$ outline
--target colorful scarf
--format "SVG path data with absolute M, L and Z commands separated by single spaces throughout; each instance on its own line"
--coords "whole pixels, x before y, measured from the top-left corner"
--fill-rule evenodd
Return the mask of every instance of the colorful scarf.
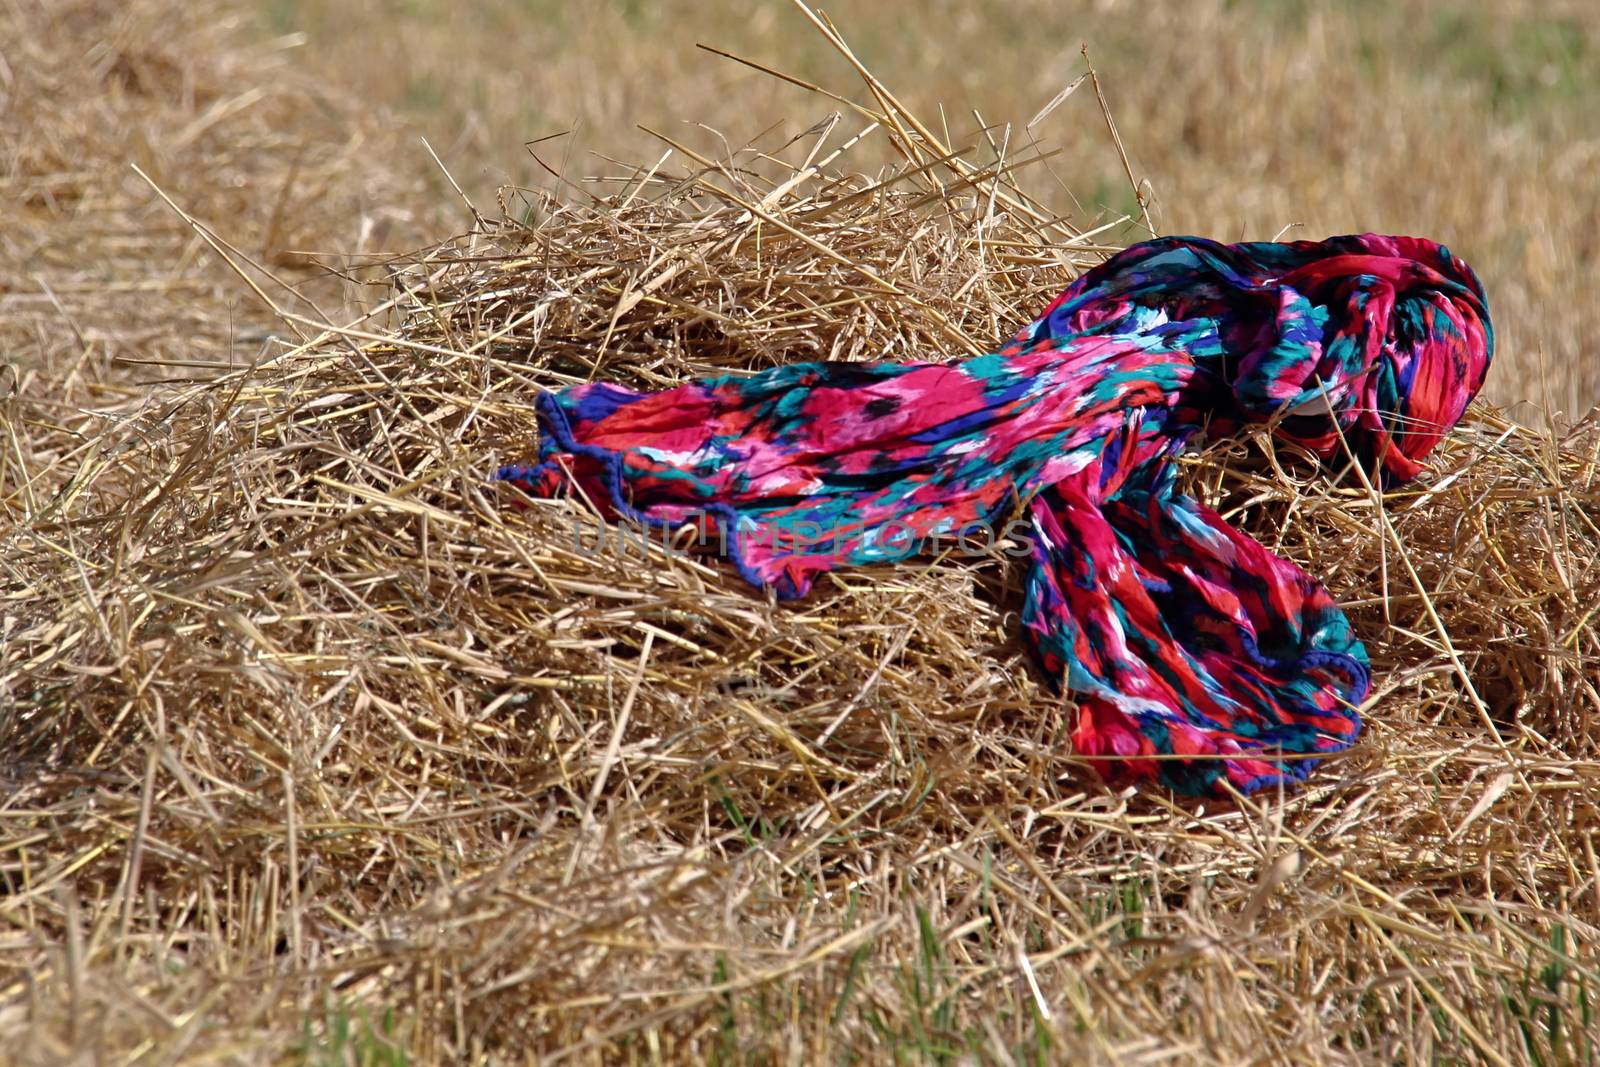
M 1199 238 L 1162 238 L 1129 248 L 1084 275 L 998 352 L 949 363 L 802 363 L 645 393 L 598 382 L 539 396 L 540 464 L 504 468 L 497 476 L 541 497 L 573 484 L 613 518 L 672 528 L 692 522 L 718 531 L 742 576 L 786 599 L 804 596 L 820 572 L 904 557 L 938 539 L 1021 530 L 1028 557 L 1021 634 L 1047 681 L 1076 701 L 1075 749 L 1125 777 L 1154 778 L 1182 794 L 1219 793 L 1222 777 L 1242 791 L 1304 780 L 1314 759 L 1352 744 L 1369 684 L 1368 656 L 1338 605 L 1317 581 L 1177 490 L 1175 456 L 1204 428 L 1213 434 L 1269 419 L 1277 434 L 1329 459 L 1351 454 L 1388 485 L 1409 478 L 1479 390 L 1492 354 L 1492 330 L 1482 289 L 1470 267 L 1427 239 L 1362 235 L 1315 242 L 1222 244 Z

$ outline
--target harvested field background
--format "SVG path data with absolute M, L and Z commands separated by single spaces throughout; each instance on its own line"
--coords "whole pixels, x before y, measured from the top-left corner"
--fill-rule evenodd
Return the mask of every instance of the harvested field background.
M 1594 1062 L 1599 988 L 1600 426 L 1580 420 L 1600 382 L 1585 324 L 1595 249 L 1596 18 L 1586 5 L 1082 4 L 1062 38 L 1029 30 L 1059 5 L 848 5 L 833 15 L 882 85 L 865 88 L 827 37 L 791 6 L 277 1 L 264 5 L 69 0 L 0 11 L 0 753 L 0 1059 L 22 1063 L 783 1062 Z M 1157 228 L 1232 237 L 1392 228 L 1444 238 L 1485 274 L 1503 346 L 1490 380 L 1503 409 L 1480 403 L 1419 484 L 1376 499 L 1254 436 L 1193 458 L 1192 484 L 1266 542 L 1322 575 L 1351 610 L 1381 678 L 1362 745 L 1296 793 L 1201 806 L 1152 791 L 1108 792 L 1062 744 L 1073 714 L 1036 685 L 1013 642 L 1017 576 L 1000 559 L 923 561 L 833 576 L 806 602 L 778 607 L 711 562 L 575 546 L 580 502 L 517 504 L 485 487 L 496 465 L 530 456 L 535 392 L 594 374 L 647 383 L 801 358 L 892 358 L 985 344 L 1031 316 L 1073 273 L 1144 231 L 1139 188 Z M 1085 39 L 1129 155 L 1124 167 L 1091 82 L 1026 126 L 1082 69 Z M 690 48 L 699 39 L 826 86 L 848 105 Z
M 974 110 L 1018 156 L 1035 140 L 1062 154 L 1017 174 L 1018 183 L 1082 228 L 1138 211 L 1121 159 L 1111 148 L 1094 94 L 1083 87 L 1029 130 L 1030 119 L 1085 70 L 1080 47 L 1087 44 L 1159 231 L 1239 240 L 1365 231 L 1426 234 L 1451 246 L 1495 282 L 1491 293 L 1501 345 L 1489 395 L 1537 426 L 1547 408 L 1576 419 L 1600 399 L 1600 361 L 1591 342 L 1592 281 L 1600 271 L 1600 6 L 1587 0 L 918 0 L 843 0 L 825 7 L 878 78 L 957 147 L 980 144 Z M 395 108 L 430 139 L 463 187 L 488 207 L 499 184 L 546 185 L 549 176 L 531 160 L 523 142 L 576 130 L 537 147 L 543 159 L 572 177 L 623 170 L 587 153 L 648 165 L 666 147 L 639 124 L 713 154 L 758 139 L 764 148 L 780 144 L 824 118 L 837 105 L 695 48 L 701 42 L 851 95 L 852 68 L 786 3 L 742 0 L 568 2 L 564 0 L 264 0 L 262 17 L 272 33 L 306 32 L 303 64 L 375 106 Z M 885 137 L 873 136 L 851 153 L 851 167 L 870 170 L 897 159 Z M 454 195 L 433 176 L 437 202 Z M 1125 243 L 1141 233 L 1135 225 L 1118 231 Z

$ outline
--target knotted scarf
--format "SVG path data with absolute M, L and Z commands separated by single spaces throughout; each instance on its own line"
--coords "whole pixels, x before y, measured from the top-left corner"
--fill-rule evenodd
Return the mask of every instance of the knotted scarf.
M 1471 269 L 1441 246 L 1419 238 L 1356 235 L 1315 242 L 1222 244 L 1201 238 L 1167 237 L 1130 247 L 1085 274 L 997 352 L 952 362 L 873 363 L 814 362 L 693 381 L 653 394 L 597 382 L 539 396 L 540 464 L 502 468 L 498 476 L 537 496 L 575 485 L 614 518 L 673 528 L 690 522 L 714 526 L 743 577 L 786 598 L 804 597 L 819 572 L 903 557 L 935 540 L 1011 525 L 1027 543 L 1021 635 L 1046 680 L 1078 705 L 1074 747 L 1122 776 L 1153 778 L 1184 794 L 1218 793 L 1223 778 L 1242 791 L 1304 780 L 1315 758 L 1351 745 L 1369 684 L 1368 656 L 1343 613 L 1321 584 L 1177 489 L 1175 456 L 1197 437 L 1268 420 L 1277 434 L 1327 459 L 1355 458 L 1386 485 L 1410 478 L 1482 385 L 1494 344 L 1483 290 Z

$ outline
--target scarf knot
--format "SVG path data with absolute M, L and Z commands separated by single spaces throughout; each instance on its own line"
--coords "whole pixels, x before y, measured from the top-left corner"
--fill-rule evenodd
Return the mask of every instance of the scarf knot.
M 1366 462 L 1375 464 L 1387 484 L 1409 479 L 1483 385 L 1494 346 L 1484 290 L 1470 267 L 1443 246 L 1422 238 L 1365 234 L 1312 242 L 1223 244 L 1194 237 L 1163 238 L 1130 247 L 1080 278 L 1048 308 L 1035 335 L 1051 338 L 1114 331 L 1138 313 L 1202 333 L 1186 342 L 1190 353 L 1202 367 L 1201 383 L 1225 386 L 1235 403 L 1232 413 L 1211 394 L 1194 400 L 1199 413 L 1250 421 L 1276 420 L 1277 432 L 1325 458 L 1336 458 L 1347 446 Z

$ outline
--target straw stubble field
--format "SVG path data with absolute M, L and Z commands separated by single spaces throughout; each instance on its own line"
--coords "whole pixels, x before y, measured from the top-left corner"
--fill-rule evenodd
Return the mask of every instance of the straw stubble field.
M 82 1 L 10 11 L 5 236 L 7 390 L 0 412 L 0 737 L 6 798 L 0 810 L 0 1029 L 16 1062 L 996 1061 L 1586 1062 L 1594 1057 L 1600 863 L 1593 845 L 1600 734 L 1599 429 L 1532 430 L 1481 404 L 1417 485 L 1376 498 L 1256 435 L 1191 458 L 1190 484 L 1245 527 L 1326 579 L 1354 616 L 1380 677 L 1363 743 L 1295 794 L 1200 805 L 1150 791 L 1108 792 L 1063 743 L 1073 711 L 1038 686 L 1014 644 L 1016 574 L 1003 557 L 924 560 L 830 577 L 806 602 L 778 607 L 711 560 L 585 552 L 571 542 L 582 502 L 516 502 L 486 488 L 496 465 L 528 458 L 537 390 L 600 375 L 646 384 L 806 358 L 893 358 L 982 347 L 1023 320 L 1109 245 L 1103 217 L 1060 219 L 1023 182 L 1042 146 L 916 115 L 875 78 L 827 83 L 848 101 L 802 97 L 816 117 L 741 150 L 694 130 L 605 183 L 518 192 L 468 234 L 400 257 L 357 254 L 436 238 L 466 213 L 450 182 L 412 163 L 388 121 L 217 20 L 235 8 Z M 1123 170 L 1091 83 L 1069 102 L 1110 168 Z M 1485 271 L 1509 334 L 1538 335 L 1510 277 Z M 319 275 L 303 250 L 342 250 Z

